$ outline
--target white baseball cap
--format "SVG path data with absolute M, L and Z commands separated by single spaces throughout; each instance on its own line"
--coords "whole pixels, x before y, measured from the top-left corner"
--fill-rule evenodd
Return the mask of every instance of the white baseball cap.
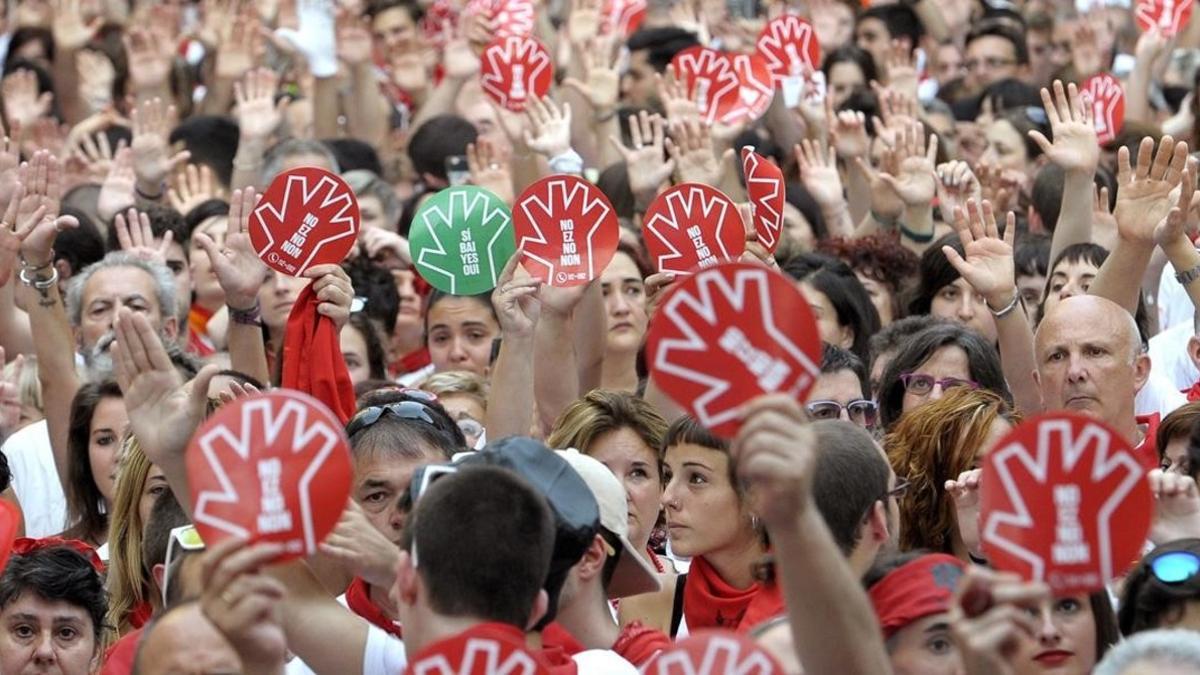
M 580 475 L 591 491 L 599 507 L 601 525 L 616 536 L 625 550 L 620 557 L 607 590 L 608 597 L 613 598 L 627 597 L 661 590 L 661 581 L 658 574 L 641 552 L 632 545 L 628 538 L 628 511 L 625 490 L 614 474 L 600 462 L 572 448 L 555 451 Z

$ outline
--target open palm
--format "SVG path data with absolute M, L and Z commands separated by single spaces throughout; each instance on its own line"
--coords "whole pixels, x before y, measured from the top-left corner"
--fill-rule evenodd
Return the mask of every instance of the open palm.
M 1062 82 L 1055 80 L 1054 85 L 1054 98 L 1045 87 L 1041 91 L 1044 109 L 1052 130 L 1053 143 L 1036 130 L 1030 132 L 1030 136 L 1040 147 L 1050 161 L 1067 171 L 1095 171 L 1100 155 L 1100 149 L 1090 109 L 1084 102 L 1075 84 L 1071 82 L 1065 91 Z
M 214 272 L 225 295 L 227 305 L 235 309 L 246 309 L 253 306 L 257 298 L 257 293 L 267 271 L 266 265 L 259 259 L 252 246 L 248 232 L 248 220 L 259 198 L 252 187 L 242 191 L 235 191 L 231 199 L 228 231 L 223 248 L 219 248 L 213 240 L 204 233 L 196 233 L 196 240 L 205 250 L 210 259 Z
M 1182 142 L 1176 143 L 1171 136 L 1163 136 L 1156 153 L 1152 157 L 1154 143 L 1151 138 L 1144 138 L 1139 148 L 1136 167 L 1131 169 L 1128 148 L 1122 147 L 1118 153 L 1118 197 L 1115 212 L 1120 237 L 1125 240 L 1153 245 L 1155 229 L 1162 220 L 1166 218 L 1173 204 L 1169 194 L 1181 183 L 1188 157 L 1188 145 Z
M 987 298 L 1013 288 L 1015 284 L 1014 241 L 1015 237 L 1015 222 L 1011 213 L 1003 237 L 999 233 L 991 204 L 985 200 L 981 205 L 970 199 L 966 210 L 957 209 L 954 227 L 961 238 L 965 255 L 960 255 L 952 247 L 944 246 L 942 250 L 950 262 L 975 291 Z

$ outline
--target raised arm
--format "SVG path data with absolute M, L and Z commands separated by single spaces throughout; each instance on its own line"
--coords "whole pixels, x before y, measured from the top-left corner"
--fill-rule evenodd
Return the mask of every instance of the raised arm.
M 1053 144 L 1036 130 L 1029 132 L 1030 138 L 1041 147 L 1047 159 L 1065 171 L 1061 208 L 1052 239 L 1050 260 L 1055 260 L 1062 250 L 1073 244 L 1091 241 L 1092 233 L 1093 182 L 1099 159 L 1099 146 L 1089 106 L 1084 105 L 1076 85 L 1072 82 L 1065 91 L 1061 81 L 1054 81 L 1054 97 L 1044 87 L 1041 92 L 1044 107 L 1051 126 Z
M 528 436 L 534 408 L 534 337 L 540 314 L 540 302 L 537 296 L 541 281 L 529 278 L 515 279 L 515 273 L 521 254 L 518 250 L 510 259 L 501 274 L 492 295 L 492 302 L 501 325 L 502 340 L 500 350 L 492 370 L 485 425 L 489 440 L 496 440 L 510 436 Z
M 230 188 L 235 190 L 249 187 L 261 181 L 264 155 L 270 144 L 273 135 L 283 121 L 283 109 L 287 99 L 276 102 L 275 97 L 279 77 L 269 69 L 261 68 L 248 72 L 241 83 L 234 83 L 234 96 L 237 104 L 236 115 L 239 131 L 239 138 Z

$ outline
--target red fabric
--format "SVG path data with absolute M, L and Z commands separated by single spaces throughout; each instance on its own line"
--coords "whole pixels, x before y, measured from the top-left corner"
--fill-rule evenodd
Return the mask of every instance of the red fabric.
M 356 577 L 347 589 L 345 595 L 347 605 L 351 611 L 381 629 L 399 639 L 403 639 L 401 626 L 387 616 L 383 609 L 374 603 L 370 597 L 368 585 L 360 578 Z
M 422 650 L 412 659 L 406 672 L 451 672 L 463 675 L 493 675 L 497 671 L 488 669 L 489 662 L 499 666 L 502 672 L 527 672 L 513 662 L 528 663 L 532 661 L 535 675 L 555 675 L 568 672 L 550 667 L 540 656 L 530 653 L 526 646 L 524 632 L 512 626 L 499 623 L 482 623 L 454 636 L 434 643 Z M 469 661 L 473 667 L 469 670 L 465 667 Z
M 131 626 L 136 629 L 140 629 L 148 623 L 153 615 L 154 609 L 152 604 L 148 602 L 143 602 L 133 607 L 128 618 Z
M 105 652 L 104 663 L 99 675 L 131 675 L 142 631 L 140 628 L 122 636 Z
M 429 351 L 426 347 L 422 347 L 403 356 L 391 364 L 390 369 L 393 374 L 397 376 L 417 371 L 431 364 L 431 359 Z
M 1200 380 L 1190 388 L 1181 392 L 1186 395 L 1188 402 L 1193 402 L 1200 399 Z
M 28 538 L 19 538 L 14 541 L 11 550 L 11 555 L 23 555 L 49 548 L 61 546 L 73 549 L 88 559 L 94 569 L 102 576 L 105 572 L 105 565 L 98 555 L 95 549 L 82 541 L 71 539 L 70 540 L 52 536 L 38 539 Z
M 871 588 L 868 593 L 885 638 L 890 638 L 899 630 L 919 619 L 949 610 L 957 582 L 965 570 L 965 564 L 955 557 L 939 553 L 924 555 L 890 572 Z
M 760 623 L 783 613 L 785 605 L 778 585 L 757 583 L 745 589 L 737 589 L 727 584 L 702 556 L 694 558 L 689 569 L 684 592 L 683 609 L 689 633 L 706 628 L 718 628 L 744 633 Z
M 584 646 L 571 634 L 558 623 L 552 622 L 544 628 L 541 634 L 542 642 L 542 650 L 539 655 L 550 666 L 552 673 L 566 675 L 577 672 L 577 666 L 572 659 L 573 655 L 585 650 Z
M 215 347 L 207 333 L 207 325 L 214 313 L 198 305 L 193 304 L 188 315 L 188 339 L 187 348 L 189 352 L 201 357 L 212 356 L 216 351 Z
M 644 626 L 641 622 L 635 621 L 623 627 L 612 649 L 615 653 L 628 661 L 640 670 L 660 653 L 671 646 L 672 642 L 668 635 L 658 630 Z
M 345 423 L 353 416 L 356 406 L 353 386 L 341 352 L 338 330 L 332 319 L 317 313 L 319 302 L 313 289 L 313 284 L 309 284 L 299 295 L 288 318 L 284 341 L 282 377 L 281 383 L 283 387 L 308 393 L 324 403 Z
M 1135 449 L 1135 453 L 1139 455 L 1148 470 L 1159 467 L 1160 463 L 1156 439 L 1157 430 L 1160 422 L 1160 416 L 1157 412 L 1146 415 L 1138 415 L 1134 417 L 1138 426 L 1145 429 L 1143 440 Z

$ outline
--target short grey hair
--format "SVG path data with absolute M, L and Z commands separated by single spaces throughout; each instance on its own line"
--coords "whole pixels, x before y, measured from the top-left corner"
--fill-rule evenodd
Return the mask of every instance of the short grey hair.
M 339 164 L 335 156 L 328 146 L 317 140 L 291 138 L 279 142 L 269 148 L 265 154 L 262 169 L 262 185 L 257 187 L 262 191 L 281 173 L 284 160 L 299 155 L 312 154 L 325 156 L 333 173 L 340 173 Z
M 366 197 L 374 197 L 379 200 L 382 206 L 384 217 L 390 228 L 397 228 L 402 208 L 394 188 L 372 171 L 361 169 L 346 172 L 343 177 L 359 199 Z
M 150 275 L 154 282 L 155 290 L 161 313 L 164 318 L 178 316 L 175 279 L 170 269 L 165 265 L 149 261 L 124 251 L 115 251 L 109 253 L 101 260 L 88 266 L 69 280 L 65 302 L 68 319 L 72 327 L 79 327 L 82 321 L 83 301 L 83 290 L 92 276 L 100 270 L 123 267 L 140 269 Z
M 1100 664 L 1092 671 L 1092 675 L 1124 675 L 1136 666 L 1150 666 L 1154 670 L 1169 666 L 1174 666 L 1188 669 L 1194 672 L 1200 672 L 1200 634 L 1190 630 L 1176 629 L 1158 629 L 1139 633 L 1116 644 L 1107 654 Z

